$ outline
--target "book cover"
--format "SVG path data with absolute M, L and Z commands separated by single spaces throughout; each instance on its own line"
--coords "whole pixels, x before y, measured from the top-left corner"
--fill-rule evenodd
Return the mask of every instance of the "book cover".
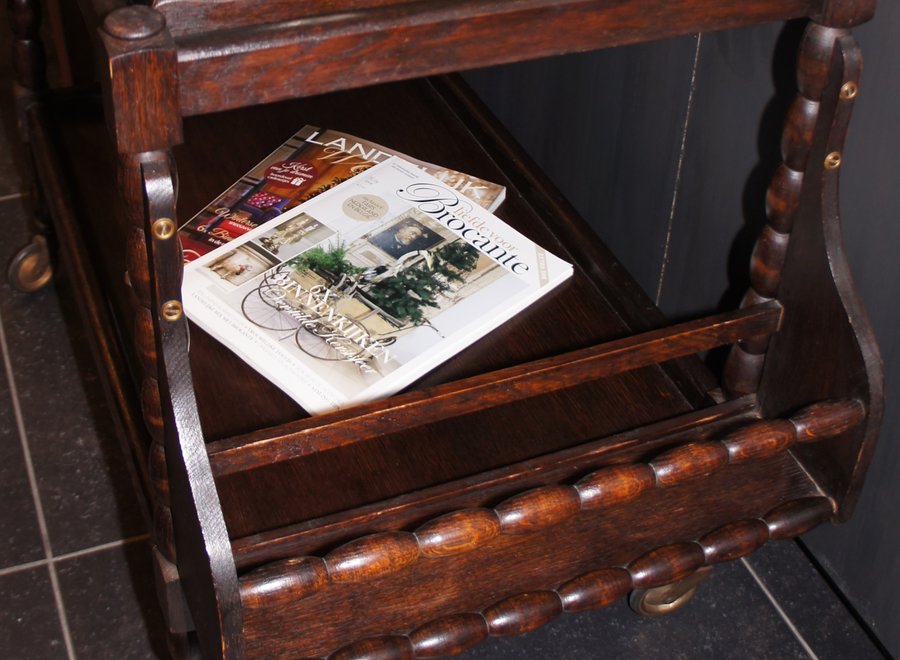
M 304 126 L 180 228 L 179 234 L 186 263 L 223 245 L 379 163 L 396 154 L 420 167 L 490 211 L 495 210 L 505 197 L 505 187 L 470 175 L 412 158 L 377 144 L 342 132 L 311 126 Z
M 187 316 L 314 414 L 389 395 L 406 386 L 504 322 L 571 276 L 572 268 L 445 183 L 400 158 L 392 157 L 185 266 L 183 300 Z

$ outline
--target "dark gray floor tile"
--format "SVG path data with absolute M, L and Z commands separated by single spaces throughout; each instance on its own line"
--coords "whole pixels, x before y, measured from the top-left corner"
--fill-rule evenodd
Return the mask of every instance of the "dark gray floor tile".
M 45 558 L 33 498 L 12 404 L 11 396 L 5 372 L 0 374 L 0 501 L 3 505 L 0 509 L 0 569 Z
M 162 619 L 156 604 L 150 549 L 147 543 L 133 543 L 125 546 L 68 559 L 56 564 L 75 652 L 78 658 L 97 660 L 127 658 L 131 660 L 166 658 Z
M 8 660 L 61 660 L 67 656 L 47 568 L 44 566 L 0 576 L 0 596 L 4 605 L 0 608 L 0 656 Z
M 0 569 L 45 558 L 30 484 L 14 415 L 5 374 L 0 377 L 0 501 L 3 505 L 0 509 Z
M 523 637 L 491 639 L 462 657 L 472 660 L 553 660 L 637 658 L 656 658 L 692 660 L 700 658 L 720 659 L 789 660 L 809 657 L 740 563 L 719 565 L 710 577 L 701 585 L 693 599 L 678 610 L 666 616 L 650 618 L 637 615 L 622 601 L 600 610 L 572 615 L 564 614 L 550 624 Z
M 797 543 L 791 542 L 769 543 L 746 559 L 748 563 L 793 623 L 820 660 L 842 660 L 849 657 L 855 660 L 877 660 L 885 657 L 816 570 Z
M 144 525 L 124 457 L 112 425 L 76 312 L 54 284 L 35 294 L 24 295 L 2 282 L 0 286 L 0 306 L 29 444 L 54 555 L 59 555 L 143 533 Z M 0 223 L 7 227 L 13 241 L 5 241 L 0 250 L 0 257 L 9 257 L 15 246 L 26 243 L 25 212 L 21 203 L 17 201 L 0 202 Z

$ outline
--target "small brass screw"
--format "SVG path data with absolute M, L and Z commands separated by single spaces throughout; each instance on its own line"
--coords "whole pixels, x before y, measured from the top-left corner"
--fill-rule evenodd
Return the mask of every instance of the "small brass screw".
M 152 231 L 155 238 L 159 240 L 167 240 L 171 238 L 175 235 L 176 227 L 175 223 L 172 219 L 164 217 L 155 221 L 152 226 Z
M 162 305 L 161 312 L 164 319 L 170 322 L 178 321 L 182 317 L 183 311 L 181 303 L 176 300 L 170 300 Z
M 828 154 L 825 159 L 824 164 L 827 169 L 832 170 L 836 169 L 841 165 L 842 157 L 840 152 L 835 151 Z
M 846 100 L 852 100 L 858 95 L 859 89 L 856 83 L 851 81 L 846 83 L 841 87 L 840 94 L 841 99 Z

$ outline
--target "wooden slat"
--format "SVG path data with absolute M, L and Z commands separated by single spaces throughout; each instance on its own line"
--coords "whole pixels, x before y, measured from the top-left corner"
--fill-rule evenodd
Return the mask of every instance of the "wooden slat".
M 425 389 L 396 397 L 386 406 L 384 402 L 377 402 L 304 420 L 289 433 L 269 437 L 245 436 L 208 445 L 214 476 L 222 476 L 378 438 L 383 433 L 418 427 L 529 397 L 571 387 L 582 383 L 699 352 L 746 338 L 771 333 L 777 329 L 781 316 L 781 306 L 773 302 L 730 313 L 716 315 L 604 343 L 597 346 L 474 377 L 460 382 Z
M 385 82 L 533 58 L 628 44 L 681 35 L 812 15 L 821 10 L 821 0 L 756 0 L 752 2 L 724 3 L 711 0 L 489 0 L 442 0 L 391 4 L 350 11 L 312 16 L 296 9 L 283 15 L 281 23 L 266 15 L 269 24 L 249 26 L 241 32 L 224 30 L 218 33 L 199 20 L 193 29 L 185 17 L 170 27 L 177 37 L 180 29 L 189 33 L 177 38 L 179 50 L 181 109 L 186 116 L 245 105 L 248 98 L 260 103 Z

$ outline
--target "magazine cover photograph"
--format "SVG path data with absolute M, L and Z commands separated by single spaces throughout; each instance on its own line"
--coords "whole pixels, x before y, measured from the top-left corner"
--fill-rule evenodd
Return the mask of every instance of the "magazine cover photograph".
M 505 321 L 570 275 L 572 267 L 541 249 L 506 224 L 442 182 L 399 158 L 391 158 L 185 266 L 183 294 L 185 309 L 189 317 L 286 392 L 312 414 L 388 395 L 407 385 Z
M 394 155 L 400 155 L 489 210 L 494 210 L 506 196 L 504 187 L 458 171 L 413 159 L 370 141 L 337 131 L 307 125 L 288 139 L 181 227 L 180 234 L 185 261 L 191 261 L 249 232 Z

